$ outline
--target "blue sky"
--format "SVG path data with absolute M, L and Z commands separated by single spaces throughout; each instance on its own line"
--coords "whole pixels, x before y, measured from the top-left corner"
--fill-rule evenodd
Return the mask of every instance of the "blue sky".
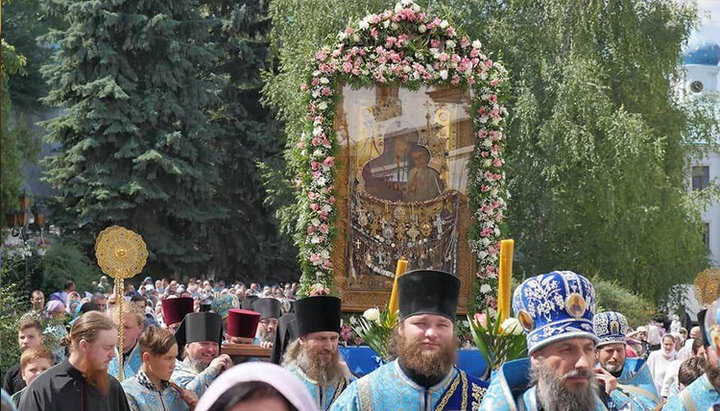
M 699 8 L 704 15 L 703 18 L 704 23 L 691 37 L 689 43 L 690 47 L 699 44 L 707 42 L 720 43 L 720 0 L 697 0 Z

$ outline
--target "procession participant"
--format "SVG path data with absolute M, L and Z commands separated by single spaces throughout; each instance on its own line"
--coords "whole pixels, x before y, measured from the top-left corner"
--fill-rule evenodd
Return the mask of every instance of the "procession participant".
M 283 360 L 283 366 L 300 380 L 310 393 L 318 407 L 322 410 L 328 410 L 333 403 L 348 386 L 350 381 L 340 361 L 340 355 L 338 350 L 341 310 L 341 302 L 339 298 L 328 296 L 311 296 L 298 301 L 296 308 L 296 315 L 300 337 L 289 346 Z
M 145 411 L 168 410 L 178 411 L 191 410 L 197 403 L 198 399 L 196 394 L 192 391 L 184 389 L 171 381 L 178 353 L 178 346 L 173 332 L 169 330 L 151 326 L 140 336 L 138 344 L 142 359 L 142 365 L 134 377 L 121 382 L 131 410 L 136 411 Z
M 687 340 L 691 343 L 689 355 L 684 359 L 679 358 L 672 362 L 670 364 L 663 381 L 662 391 L 660 393 L 661 397 L 666 398 L 676 394 L 679 392 L 679 369 L 685 360 L 696 357 L 706 359 L 705 349 L 701 338 Z
M 81 316 L 72 327 L 69 335 L 63 339 L 63 344 L 69 348 L 70 354 L 64 361 L 36 378 L 31 385 L 27 387 L 20 401 L 19 411 L 68 411 L 125 411 L 129 409 L 125 395 L 119 382 L 107 373 L 108 364 L 114 356 L 118 335 L 114 323 L 104 314 L 97 312 L 89 312 Z
M 720 403 L 720 365 L 718 361 L 720 354 L 720 300 L 716 300 L 705 310 L 698 312 L 698 321 L 705 326 L 701 330 L 701 337 L 705 345 L 707 357 L 707 364 L 704 375 L 698 378 L 683 390 L 676 395 L 669 397 L 663 411 L 699 411 L 712 410 L 713 406 Z
M 251 290 L 247 290 L 246 294 L 246 297 L 242 300 L 241 307 L 242 309 L 251 310 L 252 308 L 253 303 L 259 299 L 258 295 L 252 294 L 247 294 L 251 292 Z
M 627 318 L 619 312 L 607 311 L 595 315 L 593 319 L 594 330 L 599 340 L 596 350 L 597 357 L 599 365 L 617 379 L 617 389 L 626 395 L 631 401 L 627 404 L 613 404 L 607 408 L 634 410 L 653 410 L 660 402 L 649 370 L 641 358 L 626 358 L 626 336 L 628 328 Z M 599 394 L 604 403 L 607 404 L 612 401 L 604 390 L 600 390 Z
M 210 312 L 202 313 L 188 313 L 175 334 L 182 360 L 176 363 L 171 379 L 183 388 L 194 391 L 199 398 L 213 381 L 222 371 L 233 366 L 231 358 L 226 354 L 219 354 L 223 335 L 222 320 L 218 314 Z
M 614 404 L 627 403 L 627 396 L 617 390 L 617 379 L 601 367 L 595 367 L 595 349 L 598 339 L 594 332 L 592 319 L 595 311 L 596 298 L 593 286 L 585 277 L 569 271 L 557 271 L 529 278 L 516 288 L 513 298 L 513 311 L 526 333 L 528 358 L 508 362 L 502 365 L 493 379 L 480 407 L 484 411 L 502 411 L 513 410 L 524 411 L 547 410 L 567 411 L 574 410 L 606 410 L 598 396 L 595 383 L 596 379 L 602 381 Z
M 43 345 L 43 338 L 42 327 L 40 323 L 36 318 L 27 316 L 20 321 L 18 328 L 18 344 L 21 352 Z M 26 383 L 22 377 L 21 372 L 21 363 L 13 366 L 6 370 L 2 387 L 10 396 L 26 387 Z
M 278 321 L 278 327 L 275 336 L 275 340 L 272 347 L 272 351 L 270 359 L 271 363 L 280 364 L 288 346 L 299 337 L 299 332 L 295 312 L 289 312 L 281 316 Z
M 657 392 L 661 392 L 664 379 L 666 374 L 670 368 L 670 363 L 676 359 L 677 353 L 675 350 L 675 338 L 669 334 L 665 334 L 661 339 L 661 349 L 651 352 L 648 357 L 647 364 L 653 377 Z
M 253 311 L 234 308 L 229 310 L 227 319 L 225 322 L 227 326 L 225 334 L 225 338 L 228 342 L 236 344 L 252 344 L 257 330 L 261 315 L 260 313 Z
M 455 366 L 458 341 L 455 332 L 455 323 L 460 284 L 459 278 L 449 273 L 427 270 L 419 270 L 406 273 L 397 279 L 399 303 L 399 321 L 391 338 L 390 349 L 398 358 L 353 382 L 333 405 L 333 410 L 407 409 L 428 410 L 442 409 L 455 410 L 476 410 L 481 402 L 487 384 L 467 374 Z M 301 318 L 301 303 L 305 300 L 301 300 L 295 305 L 299 322 Z
M 193 312 L 193 298 L 176 297 L 163 299 L 161 303 L 162 311 L 162 316 L 164 320 L 165 326 L 167 328 L 174 332 L 176 332 L 186 314 Z
M 41 345 L 35 347 L 26 349 L 22 354 L 20 360 L 21 372 L 21 376 L 26 386 L 36 379 L 35 378 L 51 368 L 54 364 L 54 357 L 52 352 L 47 348 Z M 14 393 L 11 398 L 16 407 L 25 391 L 25 386 L 24 388 Z
M 195 411 L 242 410 L 279 410 L 318 411 L 313 400 L 305 388 L 297 378 L 286 370 L 274 364 L 259 362 L 252 362 L 236 366 L 224 373 L 213 383 L 200 400 Z
M 253 310 L 260 313 L 260 321 L 255 339 L 255 343 L 265 348 L 271 348 L 274 342 L 278 324 L 278 320 L 281 314 L 281 302 L 273 298 L 262 298 L 257 300 L 252 304 Z
M 216 313 L 221 316 L 223 322 L 223 326 L 227 329 L 227 323 L 228 313 L 230 309 L 236 308 L 240 308 L 240 303 L 236 296 L 229 294 L 220 294 L 213 299 L 211 303 L 211 308 L 212 312 Z
M 44 308 L 45 302 L 45 296 L 41 290 L 34 290 L 31 294 L 30 300 L 31 304 L 31 311 L 37 314 L 42 314 Z
M 123 376 L 125 379 L 130 378 L 136 374 L 142 364 L 142 357 L 137 342 L 139 337 L 143 330 L 144 322 L 145 318 L 143 314 L 135 304 L 123 304 L 124 339 L 123 344 Z M 117 378 L 119 374 L 118 354 L 113 358 L 108 367 L 108 373 Z M 110 313 L 110 317 L 116 324 L 119 328 L 119 306 L 115 306 Z

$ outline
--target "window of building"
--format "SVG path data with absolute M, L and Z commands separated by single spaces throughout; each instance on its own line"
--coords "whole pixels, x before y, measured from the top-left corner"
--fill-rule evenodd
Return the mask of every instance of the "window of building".
M 703 190 L 707 188 L 710 180 L 709 175 L 709 166 L 692 166 L 692 190 L 695 191 Z

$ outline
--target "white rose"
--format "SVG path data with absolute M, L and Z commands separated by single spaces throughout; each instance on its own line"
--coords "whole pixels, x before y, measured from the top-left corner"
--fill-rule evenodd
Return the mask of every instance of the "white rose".
M 421 33 L 425 33 L 427 30 L 427 28 L 425 24 L 422 24 L 418 26 L 418 32 Z
M 369 28 L 369 24 L 365 19 L 358 24 L 358 26 L 360 30 L 364 30 Z
M 344 31 L 340 31 L 337 36 L 339 40 L 344 40 L 347 36 L 347 35 Z
M 480 292 L 484 294 L 490 293 L 492 290 L 491 286 L 487 284 L 483 284 L 480 288 Z
M 442 70 L 439 72 L 439 76 L 444 80 L 446 80 L 448 77 L 448 71 L 446 70 Z
M 329 79 L 325 77 L 321 77 L 323 78 L 320 78 L 320 83 L 323 84 L 327 84 L 329 83 Z
M 386 28 L 388 28 L 390 24 L 390 20 L 385 20 L 383 23 L 383 27 Z
M 455 41 L 451 40 L 447 40 L 446 42 L 446 46 L 449 48 L 454 48 L 456 45 Z
M 478 40 L 474 40 L 472 43 L 472 47 L 477 49 L 481 48 L 481 42 Z
M 439 26 L 440 26 L 441 29 L 446 29 L 449 25 L 448 21 L 446 20 L 442 20 Z
M 390 28 L 393 30 L 397 30 L 399 27 L 397 23 L 393 22 L 392 24 L 391 22 Z
M 380 313 L 379 309 L 375 308 L 370 308 L 363 313 L 363 317 L 367 320 L 370 321 L 379 322 L 380 320 Z
M 397 2 L 394 9 L 395 13 L 398 13 L 403 10 L 404 6 L 402 5 L 404 4 L 398 3 Z
M 411 7 L 414 12 L 420 12 L 421 8 L 419 5 L 415 4 L 414 3 Z
M 327 102 L 323 101 L 318 104 L 318 108 L 321 110 L 326 110 L 328 106 Z
M 503 321 L 500 326 L 504 334 L 519 335 L 523 333 L 522 328 L 518 320 L 515 318 L 510 317 Z

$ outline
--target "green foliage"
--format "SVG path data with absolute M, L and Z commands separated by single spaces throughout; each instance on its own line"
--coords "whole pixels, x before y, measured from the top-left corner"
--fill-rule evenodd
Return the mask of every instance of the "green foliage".
M 487 311 L 483 314 L 478 315 L 474 318 L 468 315 L 467 317 L 470 327 L 470 333 L 474 341 L 475 345 L 480 351 L 485 361 L 488 365 L 488 370 L 497 370 L 503 363 L 526 356 L 527 352 L 527 346 L 525 334 L 523 333 L 517 320 L 513 319 L 505 320 L 507 323 L 502 320 L 501 315 L 493 316 Z M 480 316 L 481 320 L 479 322 L 477 316 Z M 510 328 L 505 330 L 503 326 Z
M 26 58 L 17 52 L 14 46 L 10 44 L 3 38 L 1 44 L 2 59 L 0 63 L 0 81 L 1 115 L 3 120 L 0 124 L 0 135 L 2 135 L 2 149 L 0 153 L 0 163 L 2 167 L 0 174 L 0 182 L 2 203 L 0 220 L 5 221 L 5 214 L 18 208 L 17 202 L 12 200 L 17 198 L 21 191 L 25 174 L 22 168 L 23 160 L 31 160 L 35 151 L 30 136 L 22 122 L 15 124 L 11 120 L 14 114 L 11 96 L 10 85 L 26 74 Z
M 516 99 L 507 106 L 511 114 L 507 158 L 511 197 L 508 215 L 509 235 L 517 240 L 516 267 L 525 276 L 565 268 L 615 281 L 657 303 L 673 284 L 688 282 L 707 262 L 707 249 L 702 245 L 700 211 L 702 204 L 687 192 L 685 178 L 694 146 L 683 144 L 687 138 L 712 137 L 699 130 L 717 129 L 717 120 L 707 111 L 680 104 L 673 98 L 682 48 L 697 20 L 695 6 L 668 0 L 615 2 L 590 1 L 582 7 L 569 0 L 549 0 L 540 2 L 483 0 L 476 2 L 445 1 L 442 7 L 472 35 L 482 39 L 488 50 L 501 50 Z
M 631 327 L 635 327 L 646 324 L 652 319 L 653 313 L 652 304 L 644 298 L 622 286 L 618 280 L 608 281 L 595 276 L 591 280 L 594 286 L 598 302 L 599 311 L 601 306 L 601 311 L 616 311 L 621 313 L 626 316 Z
M 91 261 L 87 257 L 78 246 L 69 243 L 61 242 L 56 242 L 48 250 L 43 259 L 42 282 L 42 288 L 47 293 L 62 290 L 64 283 L 71 279 L 75 281 L 76 289 L 82 291 L 88 291 L 92 290 L 91 281 L 98 281 L 102 273 L 96 264 Z
M 390 339 L 398 323 L 398 312 L 392 312 L 386 309 L 381 310 L 374 308 L 365 311 L 364 315 L 357 317 L 351 317 L 350 321 L 353 331 L 380 357 L 386 362 L 392 361 L 395 357 L 394 353 L 390 352 Z
M 214 143 L 220 155 L 218 166 L 220 178 L 215 194 L 217 204 L 228 211 L 226 217 L 208 223 L 208 242 L 213 252 L 212 267 L 218 272 L 247 281 L 288 281 L 298 278 L 296 254 L 288 237 L 280 237 L 271 204 L 264 202 L 267 196 L 263 187 L 258 162 L 271 161 L 279 156 L 284 146 L 284 135 L 272 112 L 260 104 L 260 90 L 262 86 L 261 71 L 270 69 L 271 60 L 268 55 L 270 22 L 267 15 L 267 1 L 248 1 L 208 0 L 204 2 L 208 13 L 207 18 L 213 22 L 209 40 L 218 47 L 220 56 L 212 70 L 211 78 L 217 90 L 218 100 L 216 105 L 210 108 L 212 121 L 219 129 Z
M 0 369 L 6 370 L 18 363 L 21 353 L 17 341 L 17 323 L 21 316 L 30 309 L 29 300 L 21 290 L 17 284 L 12 284 L 5 281 L 5 275 L 8 269 L 8 266 L 4 260 L 1 271 L 3 282 L 2 287 L 0 287 L 0 299 L 2 302 L 0 309 L 0 352 L 2 353 L 0 357 Z
M 65 110 L 60 116 L 47 122 L 49 141 L 62 144 L 63 150 L 59 155 L 48 159 L 49 180 L 62 195 L 62 212 L 68 216 L 65 229 L 89 247 L 95 234 L 110 224 L 122 225 L 142 235 L 150 252 L 150 268 L 192 273 L 210 258 L 210 250 L 202 240 L 207 223 L 227 213 L 215 200 L 214 184 L 219 181 L 217 163 L 220 157 L 212 142 L 218 131 L 204 111 L 215 102 L 212 83 L 203 77 L 218 57 L 208 39 L 208 21 L 202 18 L 197 1 L 85 1 L 59 0 L 48 4 L 51 15 L 65 19 L 68 28 L 51 31 L 42 41 L 58 45 L 58 51 L 53 61 L 43 67 L 42 72 L 51 88 L 46 103 Z

